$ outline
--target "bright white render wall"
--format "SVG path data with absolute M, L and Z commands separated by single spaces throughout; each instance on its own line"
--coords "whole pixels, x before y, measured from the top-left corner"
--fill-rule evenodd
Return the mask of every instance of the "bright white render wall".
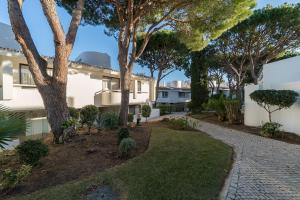
M 263 123 L 268 122 L 268 116 L 266 111 L 257 105 L 257 103 L 251 100 L 249 96 L 253 91 L 260 89 L 293 90 L 300 94 L 300 56 L 295 57 L 264 65 L 263 70 L 263 77 L 258 86 L 253 84 L 245 86 L 245 113 L 244 117 L 245 125 L 254 126 L 261 126 Z M 272 114 L 272 121 L 277 122 L 283 125 L 282 129 L 285 131 L 292 132 L 300 135 L 300 124 L 299 120 L 300 112 L 300 102 L 298 97 L 297 102 L 293 106 L 288 109 L 277 111 Z

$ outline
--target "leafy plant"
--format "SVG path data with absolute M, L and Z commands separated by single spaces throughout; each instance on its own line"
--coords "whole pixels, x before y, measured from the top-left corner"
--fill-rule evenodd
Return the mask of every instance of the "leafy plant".
M 104 112 L 101 116 L 101 127 L 108 129 L 114 129 L 118 128 L 119 122 L 119 117 L 117 113 L 113 112 Z
M 2 105 L 0 105 L 0 149 L 4 149 L 4 146 L 8 144 L 8 142 L 12 140 L 16 134 L 27 132 L 26 131 L 29 126 L 29 124 L 26 120 L 25 114 L 23 113 L 17 113 L 13 112 L 6 107 Z
M 88 129 L 89 134 L 91 129 L 91 128 L 93 125 L 97 117 L 98 113 L 98 108 L 96 106 L 92 105 L 88 105 L 86 106 L 81 109 L 80 116 L 82 123 L 87 125 Z
M 72 118 L 71 119 L 64 121 L 61 127 L 64 129 L 67 129 L 68 128 L 76 125 L 76 120 Z
M 71 118 L 77 121 L 79 120 L 79 116 L 80 114 L 79 110 L 73 107 L 69 107 L 68 110 L 69 108 L 69 113 Z
M 255 101 L 258 105 L 265 109 L 268 113 L 269 118 L 269 122 L 272 122 L 271 114 L 276 111 L 278 111 L 282 109 L 286 109 L 290 107 L 296 102 L 298 95 L 299 94 L 294 91 L 290 90 L 257 90 L 250 94 L 250 98 Z
M 133 122 L 134 118 L 134 114 L 130 113 L 128 115 L 128 122 Z
M 186 119 L 184 118 L 173 118 L 171 119 L 170 119 L 169 123 L 170 123 L 172 128 L 178 130 L 186 130 L 188 127 L 188 123 Z
M 17 146 L 16 150 L 20 160 L 26 164 L 35 165 L 38 163 L 41 158 L 47 156 L 49 151 L 47 145 L 41 142 L 43 141 L 40 140 L 28 140 L 21 143 L 21 144 Z
M 128 137 L 128 138 L 121 139 L 123 140 L 120 142 L 119 149 L 120 152 L 122 157 L 128 157 L 133 149 L 136 148 L 136 143 L 134 139 Z
M 160 110 L 160 115 L 162 116 L 168 114 L 172 113 L 171 112 L 171 109 L 169 105 L 167 105 L 161 104 L 163 105 L 159 105 L 158 107 Z
M 265 123 L 262 127 L 261 133 L 263 136 L 267 136 L 276 137 L 280 132 L 280 128 L 282 125 L 278 123 L 274 122 L 269 122 Z
M 118 144 L 120 144 L 120 143 L 124 138 L 128 138 L 129 136 L 129 130 L 126 128 L 121 128 L 118 133 Z
M 241 119 L 240 106 L 240 101 L 238 100 L 225 100 L 224 103 L 225 108 L 226 112 L 226 115 L 230 124 L 236 124 L 241 123 Z
M 151 107 L 150 106 L 146 104 L 147 105 L 143 105 L 142 108 L 142 116 L 146 118 L 146 122 L 147 120 L 147 118 L 150 117 L 151 113 Z
M 217 115 L 219 120 L 222 121 L 224 121 L 226 118 L 226 114 L 225 103 L 224 105 L 225 98 L 222 96 L 221 95 L 218 99 L 216 98 L 210 98 L 206 104 L 204 104 L 204 106 L 207 110 L 211 110 L 216 112 Z
M 9 190 L 15 188 L 17 184 L 18 184 L 24 180 L 24 179 L 30 175 L 32 168 L 30 165 L 22 165 L 20 169 L 18 170 L 6 169 L 2 174 L 0 181 L 0 190 Z

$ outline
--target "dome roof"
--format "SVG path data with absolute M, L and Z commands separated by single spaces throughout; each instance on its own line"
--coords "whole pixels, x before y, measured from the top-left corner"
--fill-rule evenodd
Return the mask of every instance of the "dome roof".
M 111 68 L 111 62 L 110 57 L 108 54 L 104 53 L 89 51 L 85 51 L 87 52 L 83 52 L 74 60 L 77 62 L 83 63 L 86 64 L 100 67 Z
M 0 47 L 5 48 L 7 48 L 17 50 L 21 50 L 20 46 L 19 45 L 15 39 L 15 36 L 10 25 L 5 24 L 0 22 Z

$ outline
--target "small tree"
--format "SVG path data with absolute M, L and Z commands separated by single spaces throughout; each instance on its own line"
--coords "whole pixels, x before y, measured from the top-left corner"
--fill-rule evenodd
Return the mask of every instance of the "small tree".
M 142 116 L 146 118 L 146 122 L 147 122 L 147 118 L 150 117 L 151 111 L 151 107 L 148 105 L 143 105 L 142 108 Z
M 269 122 L 272 122 L 271 115 L 274 112 L 282 109 L 286 109 L 293 105 L 296 102 L 298 95 L 295 91 L 287 90 L 257 90 L 250 94 L 250 98 L 256 102 L 260 106 L 265 109 L 268 113 L 269 117 Z
M 92 105 L 88 105 L 84 107 L 81 110 L 80 115 L 82 123 L 87 125 L 88 127 L 88 131 L 90 134 L 90 130 L 97 117 L 98 112 L 98 108 L 96 106 Z
M 73 107 L 69 107 L 69 114 L 71 118 L 77 121 L 79 120 L 79 117 L 80 113 L 77 109 Z

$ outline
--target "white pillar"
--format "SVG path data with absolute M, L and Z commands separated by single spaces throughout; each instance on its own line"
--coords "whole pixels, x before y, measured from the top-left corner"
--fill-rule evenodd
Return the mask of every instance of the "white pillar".
M 0 82 L 2 86 L 1 96 L 1 100 L 11 100 L 13 97 L 13 66 L 11 61 L 2 61 L 0 71 Z

